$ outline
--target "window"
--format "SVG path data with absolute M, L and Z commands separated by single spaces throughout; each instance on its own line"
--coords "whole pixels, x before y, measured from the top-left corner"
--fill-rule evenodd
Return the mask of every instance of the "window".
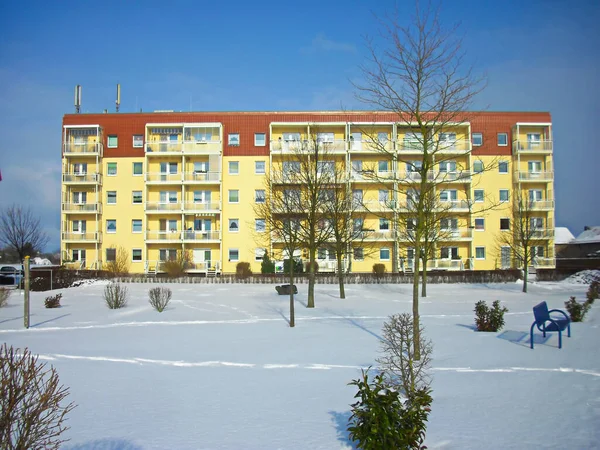
M 528 149 L 539 147 L 541 140 L 541 135 L 538 133 L 528 133 L 527 135 L 527 139 Z
M 239 250 L 237 249 L 229 249 L 228 253 L 229 255 L 229 261 L 238 261 L 239 259 Z
M 485 219 L 483 218 L 475 218 L 474 223 L 475 221 L 475 230 L 479 231 L 483 231 L 485 228 Z
M 265 174 L 265 161 L 255 161 L 255 174 Z
M 478 160 L 473 162 L 473 171 L 476 173 L 480 173 L 484 171 L 484 165 L 482 161 L 480 160 Z
M 161 191 L 159 194 L 159 200 L 160 204 L 175 203 L 177 203 L 177 191 Z
M 363 231 L 363 219 L 361 218 L 353 218 L 353 231 L 355 232 L 359 232 Z
M 385 145 L 386 145 L 389 139 L 388 134 L 387 132 L 378 132 L 377 134 L 377 138 L 380 144 Z
M 353 256 L 355 260 L 363 260 L 364 258 L 364 249 L 359 247 L 355 247 L 354 249 L 353 247 Z
M 73 249 L 72 252 L 72 260 L 75 261 L 81 261 L 85 262 L 86 256 L 86 250 L 84 249 Z
M 78 204 L 85 204 L 87 200 L 87 192 L 77 192 L 77 191 L 72 193 L 73 203 Z
M 159 260 L 161 261 L 165 261 L 170 260 L 168 261 L 173 261 L 177 259 L 177 250 L 175 249 L 159 249 Z
M 229 203 L 239 203 L 239 190 L 229 190 L 229 196 L 228 194 Z
M 543 258 L 545 253 L 544 249 L 545 250 L 543 246 L 532 246 L 530 249 L 532 257 L 535 258 L 537 257 L 542 258 Z
M 484 190 L 480 189 L 476 189 L 475 191 L 474 189 L 474 201 L 477 202 L 484 202 L 485 195 Z
M 406 229 L 409 230 L 413 230 L 416 228 L 417 222 L 416 218 L 407 218 L 406 221 Z
M 528 164 L 528 172 L 531 174 L 539 174 L 541 171 L 542 166 L 542 162 L 540 161 L 529 161 Z
M 265 201 L 265 190 L 261 189 L 257 190 L 255 190 L 255 203 L 264 203 Z
M 265 146 L 266 144 L 266 134 L 264 133 L 255 133 L 254 138 L 254 145 L 257 146 Z
M 142 249 L 132 249 L 132 261 L 134 262 L 138 262 L 142 261 Z
M 388 161 L 384 161 L 386 160 L 382 161 L 378 161 L 378 171 L 381 172 L 388 172 L 389 170 L 389 165 Z
M 132 172 L 134 176 L 141 176 L 143 173 L 143 163 L 141 162 L 133 162 Z
M 510 219 L 508 218 L 501 218 L 500 221 L 500 230 L 510 230 Z
M 439 171 L 443 173 L 456 173 L 456 170 L 457 166 L 455 161 L 444 161 L 439 163 Z
M 419 172 L 422 168 L 422 160 L 416 160 L 414 161 L 406 162 L 406 172 L 411 173 Z
M 481 146 L 483 143 L 483 137 L 482 133 L 478 132 L 479 133 L 472 133 L 472 145 L 475 146 Z
M 327 257 L 327 249 L 325 248 L 318 248 L 317 251 L 317 259 L 320 260 L 325 260 Z
M 499 133 L 498 132 L 497 137 L 498 146 L 507 146 L 508 144 L 508 134 L 506 133 Z
M 239 173 L 239 162 L 237 161 L 230 161 L 228 164 L 228 171 L 230 175 L 238 175 Z
M 457 230 L 458 228 L 458 220 L 455 218 L 443 218 L 441 219 L 440 220 L 440 230 L 445 231 L 453 230 Z
M 379 221 L 379 227 L 380 231 L 389 231 L 389 220 L 386 218 L 380 218 Z
M 132 191 L 132 203 L 135 204 L 142 204 L 142 191 Z
M 386 261 L 390 260 L 390 249 L 388 248 L 381 248 L 380 251 L 380 260 Z
M 238 232 L 239 230 L 239 219 L 235 218 L 237 219 L 229 219 L 229 231 L 232 232 Z
M 73 166 L 73 173 L 76 175 L 86 175 L 87 173 L 87 163 L 74 163 Z
M 116 233 L 117 228 L 116 227 L 116 220 L 114 219 L 110 219 L 106 221 L 106 232 L 109 233 Z
M 363 190 L 361 189 L 354 189 L 352 192 L 353 201 L 353 205 L 355 208 L 361 206 L 363 202 Z
M 440 193 L 440 201 L 456 201 L 457 199 L 457 190 L 442 190 Z
M 85 234 L 86 232 L 86 220 L 73 220 L 72 223 L 72 232 L 74 233 L 81 234 Z
M 459 259 L 458 248 L 459 247 L 442 247 L 440 250 L 440 258 L 443 259 Z
M 378 196 L 379 202 L 387 204 L 389 197 L 389 191 L 387 190 L 381 190 L 380 188 Z
M 133 147 L 137 148 L 142 147 L 143 147 L 143 142 L 144 136 L 142 135 L 133 135 Z
M 475 250 L 475 258 L 480 260 L 484 260 L 485 258 L 485 247 L 476 247 Z
M 509 190 L 507 189 L 500 189 L 499 192 L 499 198 L 500 202 L 508 202 L 509 200 Z
M 107 140 L 107 147 L 110 148 L 117 148 L 118 146 L 118 137 L 115 135 L 108 135 Z
M 260 233 L 265 232 L 266 228 L 266 226 L 265 219 L 255 219 L 255 231 Z
M 132 222 L 132 233 L 141 233 L 142 231 L 142 220 L 140 219 L 133 219 Z
M 255 250 L 255 261 L 262 261 L 266 253 L 266 249 L 264 248 L 258 248 L 256 249 Z
M 508 162 L 506 161 L 500 161 L 498 165 L 499 171 L 499 173 L 508 173 Z
M 239 133 L 230 133 L 228 136 L 228 145 L 231 146 L 239 146 L 240 144 L 240 138 Z
M 107 191 L 107 204 L 116 204 L 117 202 L 117 195 L 116 191 Z
M 194 191 L 193 194 L 193 202 L 196 203 L 205 203 L 210 204 L 212 196 L 211 191 Z
M 542 200 L 542 190 L 529 190 L 529 202 L 532 203 L 537 202 Z
M 530 229 L 535 230 L 543 229 L 544 228 L 543 223 L 543 218 L 539 217 L 535 218 L 530 218 Z
M 334 161 L 317 161 L 317 170 L 319 174 L 328 174 L 332 176 L 335 172 L 335 165 Z
M 106 251 L 106 261 L 109 262 L 114 262 L 116 259 L 116 248 L 107 248 Z
M 317 143 L 320 144 L 330 144 L 334 142 L 334 136 L 335 136 L 333 132 L 320 132 L 318 133 L 317 134 Z
M 110 162 L 108 163 L 107 164 L 107 176 L 116 176 L 117 174 L 117 163 L 115 162 Z

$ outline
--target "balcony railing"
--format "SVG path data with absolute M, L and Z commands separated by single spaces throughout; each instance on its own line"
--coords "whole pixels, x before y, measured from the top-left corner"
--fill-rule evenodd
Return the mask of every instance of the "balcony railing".
M 530 230 L 530 237 L 534 239 L 549 239 L 554 238 L 555 233 L 555 229 L 532 229 L 534 230 Z
M 471 144 L 470 140 L 456 140 L 454 141 L 450 141 L 430 142 L 428 145 L 428 153 L 468 153 L 471 149 Z M 400 152 L 423 153 L 423 143 L 418 140 L 408 139 L 397 140 L 397 147 Z
M 315 144 L 319 151 L 326 153 L 343 153 L 347 151 L 348 145 L 348 140 L 338 139 L 330 142 L 322 142 L 316 143 L 312 140 L 291 141 L 275 140 L 271 140 L 270 145 L 270 150 L 273 152 L 288 153 L 294 153 L 298 152 L 305 153 L 315 153 Z
M 439 229 L 439 235 L 438 239 L 441 241 L 452 241 L 471 240 L 473 237 L 473 228 L 457 228 L 455 229 Z
M 102 212 L 102 203 L 78 203 L 62 202 L 62 211 L 69 213 L 84 213 L 93 214 Z
M 82 143 L 84 144 L 76 143 L 63 143 L 63 153 L 68 156 L 71 155 L 87 156 L 85 155 L 94 156 L 102 156 L 102 144 L 96 143 Z
M 538 201 L 532 201 L 528 202 L 527 206 L 529 210 L 549 210 L 554 208 L 554 201 L 550 200 L 540 200 Z
M 517 172 L 518 180 L 522 182 L 547 182 L 553 180 L 553 171 L 533 172 L 520 171 Z
M 382 152 L 386 151 L 391 152 L 393 149 L 393 141 L 389 140 L 385 141 L 377 141 L 369 139 L 364 139 L 360 141 L 355 141 L 351 139 L 350 142 L 350 153 L 369 152 Z
M 452 200 L 448 201 L 440 201 L 438 209 L 443 210 L 462 211 L 462 210 L 466 211 L 470 210 L 469 202 L 466 200 Z
M 63 183 L 68 184 L 101 184 L 102 180 L 102 175 L 98 173 L 63 173 L 62 178 Z
M 221 260 L 212 260 L 210 261 L 196 262 L 192 262 L 188 264 L 187 271 L 190 272 L 207 272 L 211 270 L 217 272 L 215 273 L 220 273 L 221 264 Z
M 61 235 L 61 240 L 65 241 L 88 242 L 101 242 L 102 238 L 102 233 L 98 232 L 87 232 L 83 233 L 73 232 L 63 232 Z
M 180 184 L 182 181 L 182 173 L 167 173 L 145 172 L 145 181 L 149 183 L 155 183 L 176 184 Z
M 432 260 L 427 260 L 427 270 L 464 270 L 464 265 L 462 259 L 436 259 Z
M 513 151 L 517 152 L 530 153 L 551 153 L 553 150 L 553 141 L 551 140 L 530 141 L 524 140 L 513 140 Z
M 221 202 L 184 202 L 184 210 L 187 212 L 205 212 L 209 211 L 213 212 L 217 212 L 221 210 Z
M 162 155 L 171 153 L 176 154 L 182 154 L 182 141 L 168 141 L 166 142 L 154 142 L 146 143 L 145 148 L 147 156 L 149 156 L 152 154 L 158 155 Z
M 185 242 L 195 242 L 218 241 L 221 239 L 221 232 L 217 230 L 209 231 L 204 231 L 188 230 L 183 232 L 183 238 Z
M 183 142 L 183 153 L 188 155 L 193 154 L 211 154 L 220 153 L 222 149 L 222 142 L 219 140 L 197 140 L 186 141 Z
M 535 257 L 532 262 L 532 265 L 537 268 L 548 267 L 555 267 L 556 263 L 556 262 L 555 258 Z
M 220 182 L 221 178 L 221 171 L 199 172 L 195 171 L 193 172 L 184 172 L 184 181 L 194 183 L 211 183 Z
M 148 212 L 181 212 L 182 208 L 182 202 L 145 202 L 145 210 Z
M 179 242 L 182 236 L 182 232 L 175 230 L 173 231 L 146 231 L 145 237 L 146 241 L 175 242 Z

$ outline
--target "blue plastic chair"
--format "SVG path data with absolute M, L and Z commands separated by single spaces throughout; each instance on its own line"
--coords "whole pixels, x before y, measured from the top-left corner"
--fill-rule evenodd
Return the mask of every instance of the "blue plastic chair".
M 530 346 L 532 350 L 534 348 L 533 333 L 534 329 L 537 325 L 538 330 L 542 332 L 544 337 L 546 337 L 546 332 L 558 332 L 559 342 L 558 349 L 562 348 L 562 333 L 566 328 L 568 331 L 568 337 L 571 337 L 570 325 L 571 321 L 568 315 L 564 311 L 557 309 L 549 310 L 546 302 L 544 301 L 533 307 L 533 309 L 535 320 L 530 329 Z M 550 314 L 554 312 L 562 314 L 565 317 L 551 317 Z

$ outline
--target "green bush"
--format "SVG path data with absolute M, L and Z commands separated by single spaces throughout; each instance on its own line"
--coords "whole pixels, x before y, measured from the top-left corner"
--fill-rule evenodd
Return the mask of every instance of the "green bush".
M 266 274 L 274 274 L 275 272 L 275 264 L 269 257 L 267 252 L 265 252 L 261 265 L 261 273 Z
M 475 304 L 475 321 L 478 331 L 496 332 L 503 328 L 505 322 L 504 319 L 504 313 L 509 312 L 506 307 L 500 307 L 500 300 L 495 300 L 492 304 L 492 308 L 488 307 L 485 301 L 481 300 Z
M 600 282 L 598 281 L 593 281 L 590 285 L 586 294 L 587 301 L 591 304 L 593 304 L 596 299 L 600 298 Z
M 163 312 L 170 300 L 172 296 L 172 292 L 170 289 L 162 287 L 156 287 L 149 290 L 149 302 L 154 309 L 159 312 Z
M 60 293 L 53 296 L 49 296 L 45 298 L 45 307 L 48 308 L 58 308 L 62 305 L 60 305 L 60 301 L 62 297 L 62 293 Z
M 250 267 L 250 263 L 246 262 L 238 262 L 236 266 L 236 278 L 241 279 L 245 279 L 251 276 L 252 275 L 252 271 Z
M 584 320 L 584 318 L 591 306 L 591 302 L 587 301 L 583 303 L 578 302 L 574 296 L 571 296 L 569 300 L 565 302 L 565 306 L 570 316 L 572 322 L 580 322 Z
M 414 395 L 403 401 L 398 392 L 386 385 L 384 372 L 376 375 L 371 383 L 366 372 L 362 370 L 362 379 L 353 380 L 349 385 L 357 386 L 358 391 L 355 397 L 359 400 L 351 406 L 352 415 L 349 419 L 348 431 L 352 440 L 356 442 L 357 448 L 367 450 L 394 449 L 423 449 L 422 444 L 425 438 L 426 424 L 432 400 L 429 389 L 422 389 L 415 391 Z
M 8 298 L 10 297 L 11 292 L 12 291 L 8 289 L 3 287 L 0 287 L 0 307 L 2 307 L 6 306 L 8 302 Z
M 125 307 L 127 304 L 127 299 L 128 291 L 127 287 L 121 285 L 118 283 L 112 282 L 106 286 L 104 292 L 104 299 L 109 309 L 119 309 Z
M 383 277 L 386 271 L 386 268 L 384 264 L 380 263 L 375 263 L 377 264 L 373 264 L 373 272 L 376 278 L 380 278 Z
M 303 265 L 302 260 L 298 259 L 294 259 L 294 272 L 295 274 L 299 274 L 303 273 Z M 285 274 L 289 273 L 290 269 L 290 259 L 286 259 L 285 258 L 283 268 Z

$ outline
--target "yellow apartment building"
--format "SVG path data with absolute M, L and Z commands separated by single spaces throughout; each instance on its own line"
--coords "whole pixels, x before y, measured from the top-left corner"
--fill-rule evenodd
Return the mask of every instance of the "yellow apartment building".
M 160 273 L 162 262 L 186 253 L 189 257 L 188 273 L 209 276 L 235 272 L 238 261 L 249 262 L 254 273 L 260 273 L 262 257 L 266 251 L 278 262 L 284 258 L 281 241 L 267 229 L 264 218 L 256 217 L 256 205 L 265 201 L 276 174 L 293 166 L 292 156 L 312 137 L 315 145 L 306 147 L 308 156 L 318 147 L 324 166 L 341 168 L 344 185 L 360 205 L 360 219 L 355 219 L 365 234 L 349 247 L 345 260 L 352 272 L 372 272 L 373 264 L 383 263 L 389 272 L 412 271 L 415 254 L 400 228 L 410 222 L 410 202 L 420 178 L 415 169 L 422 163 L 421 135 L 391 112 L 184 112 L 68 114 L 63 117 L 62 144 L 61 262 L 76 268 L 100 269 L 116 257 L 118 249 L 126 249 L 132 273 Z M 430 137 L 438 146 L 436 167 L 429 176 L 440 181 L 436 186 L 438 199 L 444 210 L 436 226 L 440 231 L 427 270 L 489 270 L 517 267 L 521 264 L 500 237 L 514 232 L 515 198 L 527 199 L 529 223 L 535 234 L 531 244 L 535 268 L 554 268 L 554 203 L 552 123 L 549 112 L 479 112 L 467 114 L 470 119 L 446 126 L 442 132 L 432 128 Z M 320 271 L 335 271 L 334 252 L 326 244 L 317 252 Z M 300 250 L 296 256 L 306 258 L 306 251 Z

